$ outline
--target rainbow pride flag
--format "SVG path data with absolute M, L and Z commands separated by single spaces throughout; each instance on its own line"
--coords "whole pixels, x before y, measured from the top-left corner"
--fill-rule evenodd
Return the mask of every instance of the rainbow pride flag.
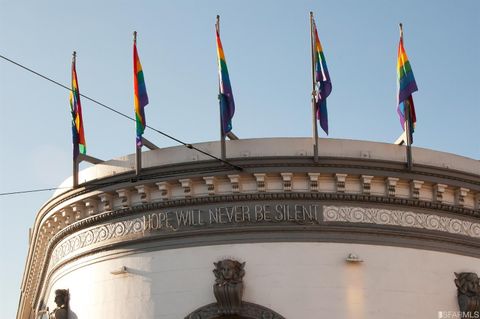
M 146 122 L 144 108 L 149 102 L 145 84 L 143 71 L 138 54 L 135 39 L 133 47 L 133 60 L 134 82 L 134 105 L 136 124 L 136 144 L 139 148 L 143 146 L 142 140 L 142 136 L 144 132 L 146 126 Z
M 318 34 L 316 26 L 314 19 L 313 22 L 314 61 L 315 69 L 315 79 L 316 95 L 315 97 L 317 109 L 317 118 L 320 123 L 320 125 L 328 136 L 328 117 L 327 106 L 326 101 L 332 90 L 332 85 L 327 66 L 325 57 L 321 43 Z
M 414 105 L 412 95 L 412 93 L 418 90 L 415 80 L 414 75 L 403 44 L 403 31 L 401 31 L 400 42 L 399 41 L 397 64 L 398 103 L 397 110 L 402 127 L 405 131 L 405 124 L 407 120 L 409 121 L 410 133 L 410 142 L 413 141 L 413 134 L 416 123 L 416 118 Z M 406 119 L 406 109 L 409 108 L 410 117 Z
M 234 115 L 235 110 L 235 106 L 230 80 L 228 70 L 224 53 L 218 29 L 217 27 L 216 31 L 217 53 L 218 60 L 219 78 L 219 100 L 221 116 L 221 127 L 223 135 L 229 133 L 232 129 L 232 119 Z
M 86 154 L 86 146 L 83 123 L 82 112 L 78 82 L 76 70 L 76 55 L 74 51 L 74 55 L 72 61 L 72 81 L 70 95 L 70 103 L 72 118 L 72 129 L 73 155 L 75 161 L 79 154 Z

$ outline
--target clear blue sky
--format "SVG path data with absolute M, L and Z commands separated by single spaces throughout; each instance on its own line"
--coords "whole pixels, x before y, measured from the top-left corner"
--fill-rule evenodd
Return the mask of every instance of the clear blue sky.
M 384 1 L 128 1 L 0 1 L 0 53 L 68 85 L 72 50 L 78 51 L 77 69 L 81 92 L 133 116 L 132 75 L 132 31 L 139 31 L 138 47 L 144 71 L 150 103 L 146 110 L 148 124 L 189 142 L 210 141 L 218 138 L 217 72 L 214 27 L 216 13 L 221 15 L 221 32 L 237 108 L 233 123 L 235 133 L 242 138 L 281 136 L 311 136 L 309 10 L 314 11 L 334 89 L 328 100 L 330 137 L 388 142 L 394 141 L 401 132 L 396 110 L 396 60 L 399 21 L 405 25 L 405 45 L 419 88 L 414 95 L 418 119 L 414 145 L 480 159 L 480 41 L 480 1 L 474 0 Z M 0 59 L 0 147 L 0 192 L 5 192 L 56 186 L 71 174 L 71 138 L 68 92 L 17 67 Z M 0 307 L 5 318 L 13 318 L 16 312 L 21 278 L 28 247 L 28 228 L 32 226 L 35 214 L 52 193 L 43 193 L 0 197 L 1 228 L 0 233 Z M 107 160 L 134 151 L 134 124 L 84 99 L 83 108 L 88 153 Z M 145 136 L 160 146 L 170 146 L 176 144 L 147 129 Z

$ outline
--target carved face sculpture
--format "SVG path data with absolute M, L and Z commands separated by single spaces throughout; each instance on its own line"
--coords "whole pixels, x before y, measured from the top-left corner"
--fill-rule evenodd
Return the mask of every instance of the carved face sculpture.
M 455 278 L 455 283 L 458 288 L 459 292 L 469 295 L 471 294 L 473 295 L 480 294 L 480 281 L 478 276 L 474 273 L 455 273 L 456 279 Z
M 220 266 L 220 270 L 223 277 L 226 281 L 232 280 L 234 276 L 235 270 L 235 264 L 233 261 L 229 260 L 226 260 L 222 262 Z
M 227 259 L 214 263 L 215 267 L 214 271 L 213 271 L 216 277 L 216 282 L 221 284 L 229 282 L 240 282 L 242 279 L 245 273 L 244 269 L 245 263 L 240 263 L 237 261 Z

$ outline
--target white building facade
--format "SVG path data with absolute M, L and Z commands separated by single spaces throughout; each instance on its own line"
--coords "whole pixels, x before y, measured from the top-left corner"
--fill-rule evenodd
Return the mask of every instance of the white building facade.
M 445 318 L 465 309 L 480 309 L 480 286 L 476 275 L 480 273 L 480 161 L 431 150 L 413 148 L 414 168 L 406 169 L 404 146 L 350 140 L 322 139 L 319 144 L 320 156 L 318 163 L 313 161 L 311 138 L 277 138 L 228 141 L 227 148 L 228 165 L 181 146 L 142 153 L 143 168 L 140 175 L 135 174 L 135 156 L 131 155 L 93 166 L 81 172 L 79 188 L 58 191 L 38 212 L 33 229 L 17 315 L 18 319 L 48 318 L 47 313 L 55 313 L 55 292 L 60 289 L 68 292 L 68 319 L 95 318 L 196 319 L 245 318 L 250 319 L 361 318 Z M 213 142 L 194 145 L 208 153 L 219 154 L 219 143 Z M 62 186 L 72 185 L 70 178 Z

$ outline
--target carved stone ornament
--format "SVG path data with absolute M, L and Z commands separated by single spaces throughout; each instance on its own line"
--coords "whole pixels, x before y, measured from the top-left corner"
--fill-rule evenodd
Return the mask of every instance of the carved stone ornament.
M 185 317 L 185 319 L 221 319 L 225 318 L 234 319 L 285 319 L 284 317 L 272 310 L 257 304 L 246 302 L 242 302 L 242 306 L 239 313 L 235 315 L 223 315 L 219 314 L 219 309 L 217 303 L 212 303 L 204 306 L 194 311 Z
M 245 274 L 245 263 L 241 263 L 237 261 L 229 259 L 225 259 L 213 264 L 215 268 L 213 272 L 216 278 L 213 287 L 214 295 L 216 299 L 220 314 L 230 315 L 239 313 L 242 305 L 243 289 L 243 278 Z
M 55 297 L 54 302 L 55 302 L 57 306 L 50 314 L 49 319 L 67 319 L 68 317 L 69 290 L 67 289 L 57 289 L 55 292 Z
M 480 281 L 478 275 L 475 273 L 463 272 L 465 273 L 455 273 L 456 278 L 454 281 L 458 289 L 457 294 L 459 309 L 462 313 L 466 313 L 472 315 L 464 318 L 474 318 L 473 316 L 476 312 L 480 312 Z

